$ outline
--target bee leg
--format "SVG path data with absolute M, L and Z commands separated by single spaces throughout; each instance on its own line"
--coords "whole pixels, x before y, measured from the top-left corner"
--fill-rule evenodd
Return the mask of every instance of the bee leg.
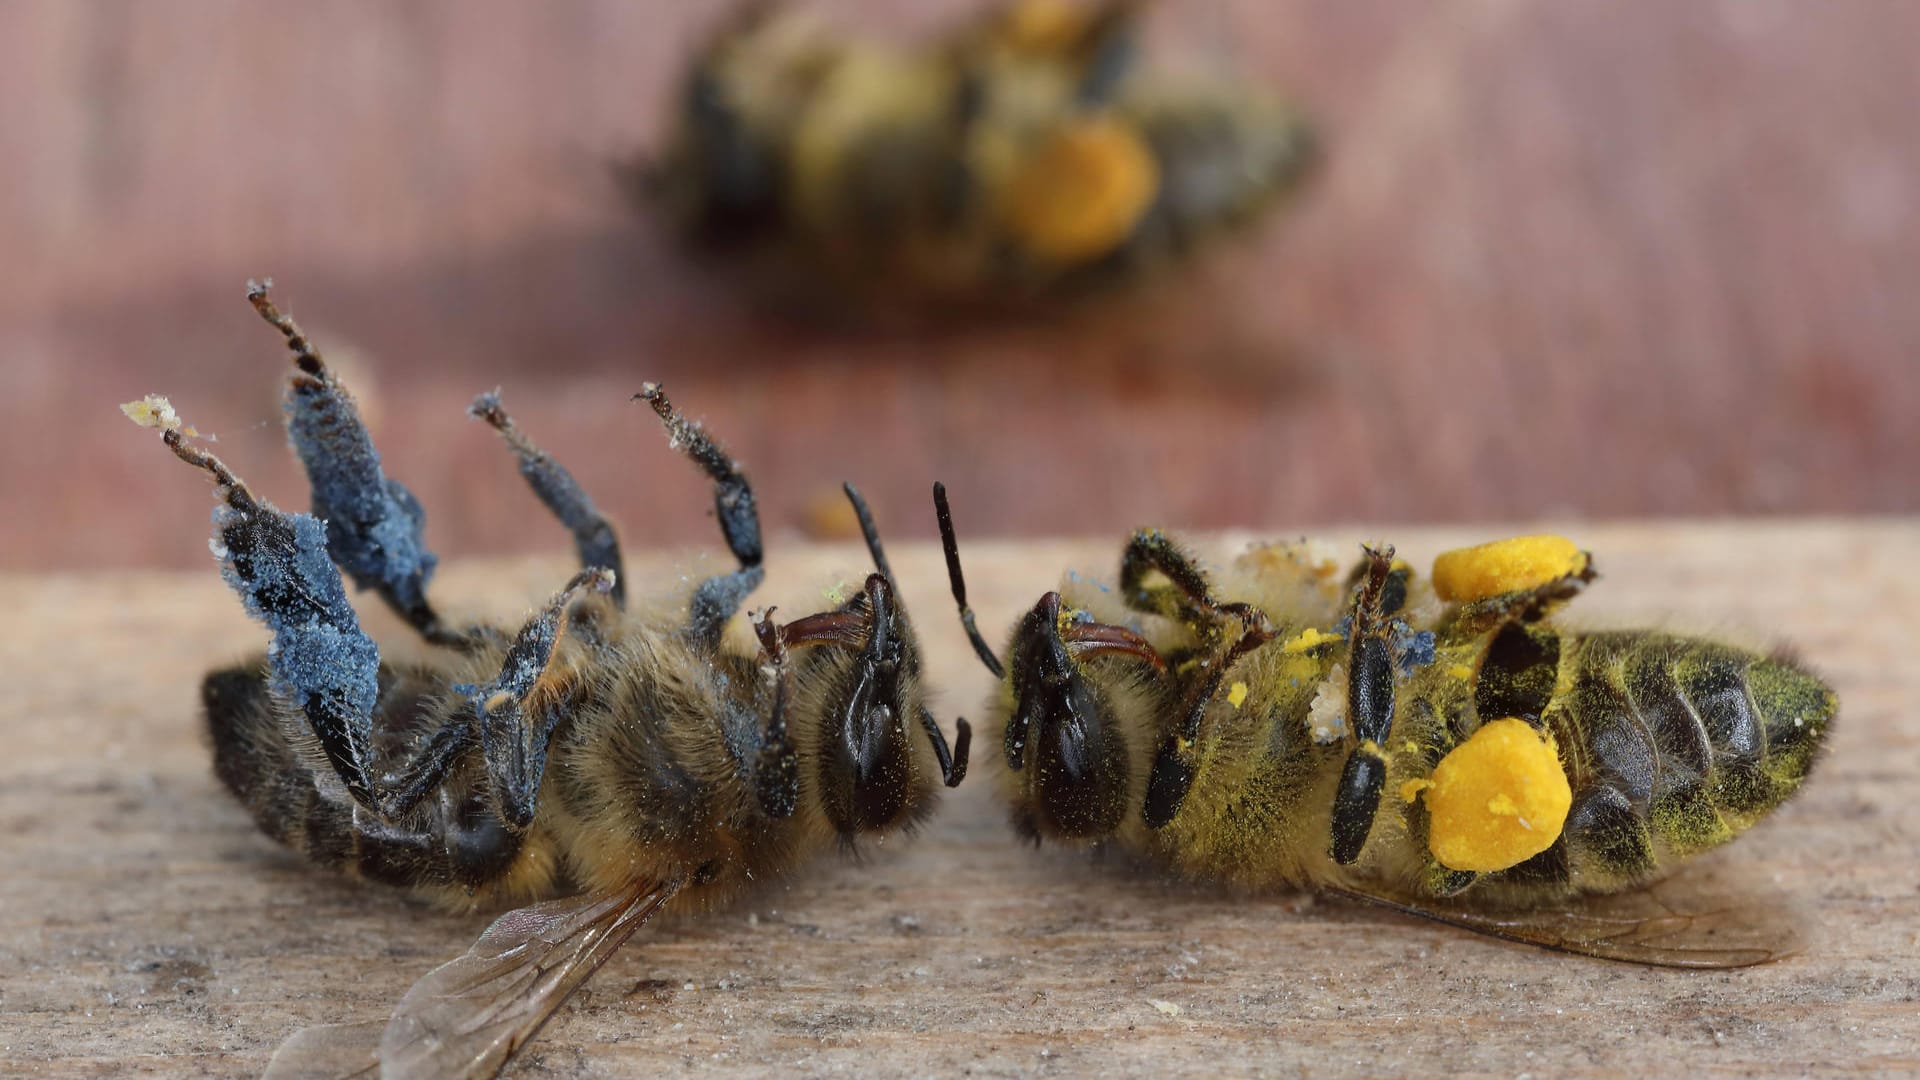
M 1158 529 L 1141 529 L 1132 535 L 1123 554 L 1120 585 L 1125 602 L 1133 609 L 1183 622 L 1215 643 L 1216 655 L 1201 670 L 1200 680 L 1186 692 L 1178 723 L 1163 739 L 1151 768 L 1143 815 L 1150 828 L 1161 828 L 1173 819 L 1195 779 L 1204 718 L 1228 671 L 1239 659 L 1272 639 L 1276 631 L 1264 612 L 1246 603 L 1220 603 L 1212 597 L 1206 577 L 1194 559 Z M 1228 618 L 1239 622 L 1239 633 L 1229 637 L 1213 627 L 1224 627 Z M 1148 585 L 1148 576 L 1158 572 L 1167 584 Z
M 285 513 L 259 500 L 216 456 L 189 444 L 178 429 L 163 432 L 164 442 L 179 459 L 206 472 L 216 481 L 215 553 L 221 559 L 223 575 L 250 613 L 274 633 L 268 659 L 272 695 L 300 710 L 333 770 L 354 799 L 371 808 L 376 804 L 368 774 L 373 712 L 378 696 L 379 649 L 360 628 L 337 570 L 329 560 L 325 527 L 313 515 Z
M 486 685 L 461 687 L 472 706 L 479 725 L 479 743 L 496 813 L 511 832 L 522 832 L 534 818 L 550 737 L 570 705 L 563 696 L 544 695 L 533 717 L 528 716 L 527 703 L 548 671 L 570 604 L 584 589 L 604 594 L 612 590 L 615 578 L 611 571 L 596 567 L 580 571 L 544 609 L 526 622 L 507 651 L 496 679 Z
M 478 744 L 477 732 L 472 724 L 462 718 L 437 729 L 395 769 L 377 778 L 374 785 L 378 814 L 390 823 L 405 817 L 429 794 L 438 789 L 455 764 Z
M 1598 576 L 1590 558 L 1578 571 L 1528 589 L 1459 603 L 1438 629 L 1440 636 L 1453 640 L 1473 637 L 1517 624 L 1538 622 L 1567 604 Z
M 616 607 L 624 607 L 624 568 L 618 537 L 612 525 L 601 514 L 570 472 L 539 448 L 523 434 L 504 409 L 497 391 L 478 395 L 469 408 L 469 416 L 486 421 L 497 430 L 519 459 L 519 471 L 545 506 L 572 534 L 582 568 L 603 567 L 615 573 L 615 583 L 610 596 Z
M 1357 860 L 1373 825 L 1387 773 L 1387 760 L 1383 749 L 1390 737 L 1395 705 L 1394 661 L 1391 623 L 1382 610 L 1392 572 L 1393 550 L 1389 547 L 1367 549 L 1369 564 L 1351 621 L 1348 657 L 1348 711 L 1353 742 L 1336 789 L 1331 821 L 1330 855 L 1337 864 L 1349 865 Z
M 956 734 L 954 742 L 950 748 L 933 715 L 922 705 L 919 718 L 923 730 L 929 739 L 942 775 L 943 785 L 949 788 L 957 787 L 964 780 L 969 764 L 971 729 L 965 717 L 956 718 Z
M 383 473 L 380 457 L 350 395 L 291 317 L 281 313 L 269 298 L 270 283 L 248 283 L 248 298 L 259 314 L 285 336 L 296 368 L 285 398 L 289 436 L 310 480 L 313 515 L 325 522 L 328 555 L 361 589 L 375 589 L 390 608 L 432 643 L 458 647 L 471 643 L 467 635 L 445 628 L 424 594 L 438 561 L 423 541 L 424 511 L 412 492 Z
M 772 617 L 775 608 L 768 607 L 755 622 L 754 629 L 762 645 L 763 653 L 774 672 L 775 696 L 753 770 L 756 796 L 761 808 L 769 817 L 783 819 L 791 816 L 799 802 L 799 760 L 786 724 L 786 712 L 791 693 L 791 682 L 786 645 Z
M 1193 558 L 1160 530 L 1148 528 L 1134 531 L 1123 553 L 1120 580 L 1121 594 L 1131 609 L 1184 622 L 1191 622 L 1202 613 L 1210 615 L 1218 611 L 1204 572 Z M 1167 579 L 1165 584 L 1149 585 L 1146 579 L 1155 572 Z
M 1150 774 L 1142 815 L 1150 828 L 1160 829 L 1172 820 L 1190 789 L 1197 773 L 1198 748 L 1208 707 L 1224 682 L 1225 676 L 1240 659 L 1272 639 L 1276 632 L 1269 618 L 1257 608 L 1243 604 L 1225 604 L 1218 610 L 1239 617 L 1242 629 L 1239 635 L 1203 669 L 1203 676 L 1187 693 L 1179 725 L 1165 737 L 1157 752 Z
M 646 400 L 667 428 L 671 444 L 685 453 L 713 479 L 715 487 L 715 508 L 724 538 L 741 569 L 729 574 L 712 577 L 697 585 L 691 600 L 687 634 L 696 642 L 711 646 L 719 644 L 726 624 L 764 578 L 762 536 L 753 492 L 741 469 L 700 426 L 688 421 L 672 405 L 660 386 L 648 382 L 636 398 Z

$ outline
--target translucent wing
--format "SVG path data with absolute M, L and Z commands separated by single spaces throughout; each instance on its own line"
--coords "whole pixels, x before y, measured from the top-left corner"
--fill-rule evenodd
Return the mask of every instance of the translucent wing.
M 369 1024 L 334 1025 L 297 1031 L 274 1055 L 268 1077 L 369 1076 L 375 1067 L 386 1078 L 491 1077 L 529 1040 L 560 1006 L 613 952 L 678 891 L 680 884 L 640 881 L 618 892 L 544 902 L 505 914 L 495 921 L 464 955 L 429 972 L 405 994 L 382 1033 Z
M 466 954 L 435 969 L 414 985 L 403 998 L 379 1043 L 382 1077 L 482 1077 L 494 1075 L 517 1049 L 526 1043 L 573 991 L 678 890 L 678 883 L 636 882 L 624 890 L 604 895 L 545 902 L 505 914 L 495 921 Z
M 1715 969 L 1752 966 L 1792 955 L 1802 947 L 1798 920 L 1781 897 L 1705 889 L 1701 881 L 1668 881 L 1628 892 L 1576 898 L 1533 910 L 1485 910 L 1462 903 L 1413 899 L 1360 888 L 1335 888 L 1338 894 L 1511 941 L 1612 960 L 1664 967 Z
M 371 1080 L 378 1075 L 377 1046 L 385 1024 L 382 1020 L 358 1023 L 318 1025 L 299 1029 L 276 1049 L 262 1080 Z

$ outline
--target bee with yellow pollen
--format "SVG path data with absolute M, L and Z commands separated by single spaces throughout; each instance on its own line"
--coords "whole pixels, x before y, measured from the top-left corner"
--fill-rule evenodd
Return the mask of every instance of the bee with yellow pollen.
M 1002 653 L 973 632 L 975 649 L 1000 681 L 987 707 L 1000 726 L 1007 768 L 1002 786 L 1017 830 L 1036 840 L 1128 849 L 1182 877 L 1255 889 L 1306 888 L 1348 895 L 1501 937 L 1626 961 L 1717 968 L 1763 962 L 1793 948 L 1792 927 L 1755 908 L 1722 903 L 1691 913 L 1656 897 L 1655 883 L 1693 855 L 1732 839 L 1796 792 L 1820 752 L 1838 704 L 1832 690 L 1789 658 L 1655 630 L 1585 631 L 1561 626 L 1558 613 L 1595 578 L 1591 556 L 1563 536 L 1525 536 L 1443 553 L 1424 580 L 1387 545 L 1371 546 L 1349 574 L 1317 544 L 1260 544 L 1213 572 L 1160 530 L 1141 529 L 1125 545 L 1117 587 L 1072 574 L 1017 623 Z M 974 623 L 958 573 L 952 582 L 968 630 Z M 955 543 L 942 491 L 943 540 Z

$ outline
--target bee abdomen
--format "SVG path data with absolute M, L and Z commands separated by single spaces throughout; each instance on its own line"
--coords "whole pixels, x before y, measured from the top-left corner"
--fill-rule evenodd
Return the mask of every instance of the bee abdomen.
M 1568 668 L 1561 673 L 1564 689 L 1545 706 L 1542 718 L 1558 740 L 1575 795 L 1562 843 L 1568 873 L 1595 885 L 1651 877 L 1665 860 L 1682 858 L 1728 840 L 1789 798 L 1805 777 L 1836 704 L 1830 689 L 1792 664 L 1710 642 L 1658 634 L 1626 632 L 1565 638 Z
M 507 873 L 520 849 L 520 839 L 500 825 L 475 792 L 426 804 L 404 823 L 384 823 L 336 786 L 322 786 L 313 767 L 288 739 L 280 709 L 276 708 L 263 665 L 255 664 L 213 671 L 203 680 L 202 695 L 212 742 L 215 773 L 268 836 L 300 852 L 317 865 L 395 886 L 481 886 Z M 382 671 L 381 714 L 418 707 L 412 693 L 398 690 L 390 672 Z

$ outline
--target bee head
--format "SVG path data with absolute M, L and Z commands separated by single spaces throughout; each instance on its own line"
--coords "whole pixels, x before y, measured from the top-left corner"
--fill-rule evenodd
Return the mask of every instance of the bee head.
M 876 572 L 867 578 L 862 592 L 835 613 L 855 620 L 840 657 L 835 658 L 836 672 L 823 699 L 822 726 L 816 785 L 831 823 L 844 835 L 887 828 L 903 821 L 923 802 L 930 781 L 916 765 L 909 723 L 917 724 L 923 708 L 919 677 L 920 659 L 917 646 L 888 577 Z
M 1132 771 L 1131 757 L 1104 680 L 1087 667 L 1092 658 L 1107 653 L 1124 653 L 1159 664 L 1158 655 L 1144 639 L 1127 628 L 1094 622 L 1086 613 L 1067 610 L 1058 591 L 1046 593 L 1018 625 L 1007 668 L 1013 707 L 1005 733 L 1005 757 L 1011 771 L 1026 774 L 1024 789 L 1030 826 L 1040 834 L 1091 840 L 1114 832 L 1124 819 Z
M 935 772 L 917 758 L 913 727 L 923 732 L 947 787 L 960 784 L 966 769 L 971 734 L 964 720 L 959 721 L 951 751 L 924 702 L 919 646 L 905 615 L 870 513 L 858 491 L 850 484 L 844 487 L 859 519 L 875 567 L 860 592 L 836 610 L 792 623 L 780 633 L 790 643 L 823 643 L 830 647 L 814 650 L 819 694 L 811 711 L 820 718 L 814 784 L 830 822 L 845 837 L 905 824 L 930 808 Z

